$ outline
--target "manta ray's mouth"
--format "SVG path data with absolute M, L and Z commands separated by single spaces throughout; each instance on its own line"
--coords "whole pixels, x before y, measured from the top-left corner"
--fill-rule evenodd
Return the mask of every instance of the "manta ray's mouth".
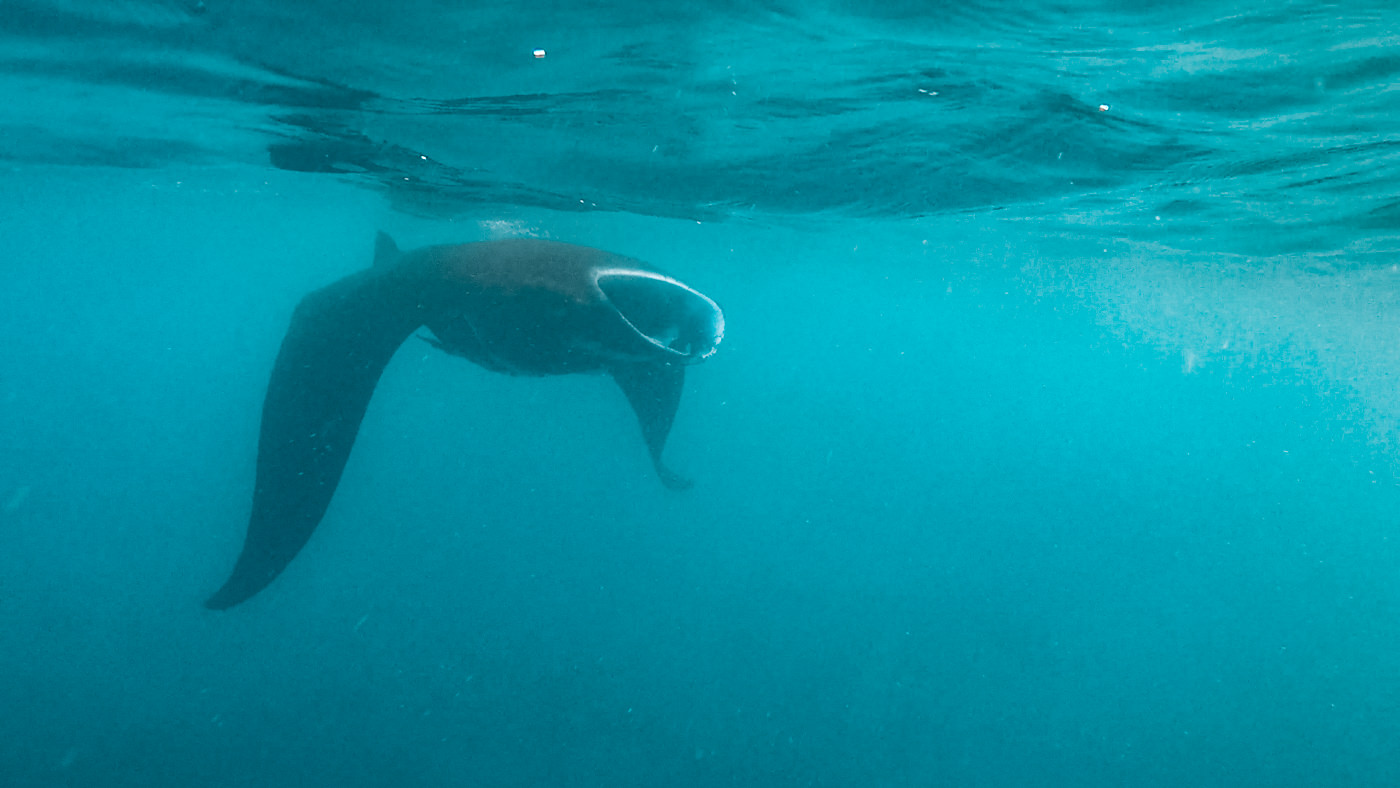
M 601 269 L 596 274 L 597 285 L 625 321 L 643 337 L 657 347 L 691 364 L 712 356 L 723 338 L 724 317 L 721 309 L 713 299 L 674 279 L 654 272 L 630 269 Z

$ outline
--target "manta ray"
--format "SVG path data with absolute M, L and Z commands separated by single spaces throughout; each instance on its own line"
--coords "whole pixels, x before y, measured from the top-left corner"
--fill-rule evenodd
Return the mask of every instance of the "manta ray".
M 226 583 L 205 602 L 210 609 L 226 609 L 244 602 L 270 584 L 306 544 L 329 507 L 378 379 L 396 350 L 421 327 L 429 329 L 431 345 L 493 371 L 516 375 L 608 374 L 616 381 L 638 418 L 643 439 L 661 483 L 672 490 L 690 487 L 690 482 L 667 467 L 661 456 L 681 397 L 686 367 L 712 357 L 724 335 L 724 315 L 714 299 L 640 261 L 589 247 L 539 239 L 517 239 L 431 246 L 403 253 L 387 234 L 378 234 L 373 266 L 306 295 L 295 309 L 271 374 L 262 411 L 252 508 L 243 548 Z

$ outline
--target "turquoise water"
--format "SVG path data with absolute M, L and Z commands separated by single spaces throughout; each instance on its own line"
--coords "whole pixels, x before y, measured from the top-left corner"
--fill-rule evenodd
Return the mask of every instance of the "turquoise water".
M 0 785 L 9 786 L 1101 786 L 1400 785 L 1400 462 L 1400 208 L 1399 13 L 1389 3 L 1175 3 L 1143 12 L 1106 3 L 916 3 L 548 4 L 5 1 L 0 6 L 0 337 Z M 263 391 L 292 311 L 304 294 L 369 265 L 378 228 L 408 246 L 520 236 L 564 239 L 650 260 L 718 299 L 729 327 L 716 357 L 691 370 L 666 458 L 697 484 L 681 494 L 658 485 L 625 400 L 602 377 L 519 378 L 494 374 L 410 340 L 385 371 L 326 521 L 287 572 L 253 601 L 219 614 L 200 604 L 226 577 L 247 523 Z

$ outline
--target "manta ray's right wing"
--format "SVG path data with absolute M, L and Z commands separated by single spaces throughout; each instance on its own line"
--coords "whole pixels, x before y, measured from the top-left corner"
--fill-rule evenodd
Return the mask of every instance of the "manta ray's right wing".
M 308 540 L 325 513 L 340 478 L 379 377 L 400 344 L 422 324 L 419 305 L 402 277 L 391 269 L 377 268 L 355 274 L 305 297 L 295 311 L 272 372 L 263 409 L 252 511 L 243 549 L 227 582 L 205 604 L 211 609 L 224 609 L 237 605 L 260 591 L 282 572 Z

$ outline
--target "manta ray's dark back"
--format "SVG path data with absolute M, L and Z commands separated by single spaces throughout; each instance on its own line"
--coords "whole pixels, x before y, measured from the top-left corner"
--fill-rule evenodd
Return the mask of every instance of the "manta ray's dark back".
M 308 541 L 329 506 L 380 375 L 398 348 L 418 327 L 429 327 L 437 347 L 496 371 L 529 376 L 603 371 L 616 380 L 637 415 L 645 442 L 662 483 L 675 490 L 690 484 L 664 465 L 661 456 L 683 389 L 685 367 L 712 356 L 723 336 L 724 316 L 714 300 L 639 261 L 586 247 L 529 239 L 429 247 L 404 253 L 382 232 L 377 240 L 375 265 L 306 296 L 296 309 L 272 371 L 263 408 L 252 510 L 243 548 L 228 580 L 205 604 L 223 610 L 247 600 L 274 581 Z

